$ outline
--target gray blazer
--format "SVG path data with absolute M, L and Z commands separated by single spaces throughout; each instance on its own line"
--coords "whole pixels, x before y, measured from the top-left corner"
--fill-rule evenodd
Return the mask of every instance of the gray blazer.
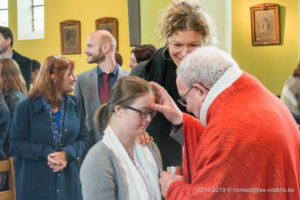
M 82 102 L 84 106 L 86 120 L 85 120 L 88 132 L 90 137 L 89 142 L 89 148 L 102 139 L 102 137 L 99 133 L 93 122 L 94 113 L 101 104 L 99 97 L 98 82 L 98 78 L 97 67 L 94 68 L 88 71 L 81 73 L 77 75 L 78 80 L 75 84 L 74 95 L 78 97 Z M 118 75 L 117 79 L 129 75 L 129 72 L 123 69 L 118 65 L 116 66 L 120 69 L 118 71 Z
M 81 167 L 80 172 L 80 178 L 82 186 L 82 194 L 84 200 L 128 200 L 127 188 L 125 178 L 122 173 L 118 160 L 114 153 L 101 141 L 100 141 L 90 149 Z M 159 175 L 162 170 L 162 163 L 160 153 L 158 148 L 154 142 L 149 142 L 148 147 L 154 158 L 158 167 L 158 171 L 157 178 L 159 178 Z

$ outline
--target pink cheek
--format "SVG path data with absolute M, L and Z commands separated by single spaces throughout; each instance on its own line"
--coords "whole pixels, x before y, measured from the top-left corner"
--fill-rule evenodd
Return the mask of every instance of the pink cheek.
M 191 114 L 191 110 L 189 104 L 187 104 L 186 108 L 187 112 L 190 112 Z

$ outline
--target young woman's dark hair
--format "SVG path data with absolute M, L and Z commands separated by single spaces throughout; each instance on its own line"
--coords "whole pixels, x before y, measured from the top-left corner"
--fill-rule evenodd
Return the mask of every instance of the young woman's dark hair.
M 109 99 L 107 103 L 100 106 L 96 112 L 94 116 L 94 121 L 100 133 L 103 134 L 104 131 L 108 125 L 109 121 L 111 117 L 114 112 L 114 109 L 116 105 L 120 105 L 124 107 L 129 106 L 139 97 L 143 96 L 149 93 L 153 93 L 156 96 L 150 84 L 146 81 L 138 77 L 134 76 L 127 76 L 129 77 L 124 77 L 119 79 L 115 84 L 112 89 L 110 93 Z

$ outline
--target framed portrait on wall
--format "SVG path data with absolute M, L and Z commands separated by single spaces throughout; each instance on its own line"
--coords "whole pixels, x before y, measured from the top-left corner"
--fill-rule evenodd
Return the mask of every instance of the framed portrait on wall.
M 105 18 L 100 18 L 95 20 L 95 29 L 98 30 L 105 30 L 109 32 L 113 35 L 116 40 L 117 44 L 117 51 L 118 49 L 118 38 L 117 19 L 113 17 L 103 17 Z
M 65 20 L 67 21 L 60 22 L 60 29 L 61 49 L 61 54 L 80 54 L 81 52 L 81 28 L 80 21 L 74 20 Z
M 250 7 L 251 17 L 251 25 L 252 41 L 252 45 L 269 45 L 280 44 L 280 35 L 279 14 L 279 5 L 277 4 L 270 3 L 266 3 L 264 4 L 260 4 Z

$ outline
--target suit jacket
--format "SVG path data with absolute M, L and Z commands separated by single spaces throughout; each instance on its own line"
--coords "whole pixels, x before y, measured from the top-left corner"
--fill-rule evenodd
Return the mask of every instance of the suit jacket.
M 94 114 L 97 109 L 101 104 L 99 97 L 98 80 L 97 65 L 97 67 L 90 70 L 77 75 L 78 80 L 75 84 L 75 86 L 74 95 L 80 98 L 84 105 L 84 108 L 86 116 L 86 123 L 90 136 L 89 144 L 89 148 L 95 144 L 97 142 L 102 139 L 102 135 L 100 135 L 97 129 L 94 124 L 93 120 Z M 124 76 L 128 76 L 129 72 L 121 68 L 122 67 L 116 66 L 119 67 L 117 79 L 118 79 Z
M 27 90 L 29 91 L 31 82 L 32 80 L 32 60 L 19 54 L 19 53 L 14 50 L 13 51 L 12 59 L 16 61 L 19 66 L 20 69 L 24 79 L 26 83 Z

